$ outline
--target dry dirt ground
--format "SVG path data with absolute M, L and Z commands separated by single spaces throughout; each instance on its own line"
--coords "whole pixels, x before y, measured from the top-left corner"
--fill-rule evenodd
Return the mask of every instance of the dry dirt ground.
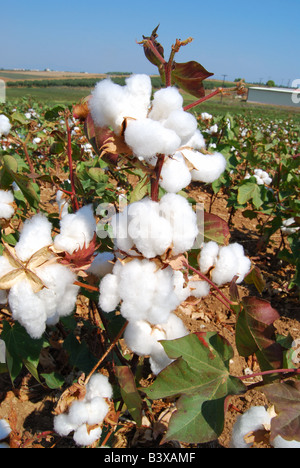
M 7 374 L 0 375 L 0 418 L 12 418 L 15 430 L 14 446 L 19 447 L 33 447 L 76 448 L 71 437 L 62 439 L 53 433 L 53 410 L 61 393 L 56 390 L 47 390 L 39 384 L 24 370 L 12 386 Z M 297 292 L 286 292 L 286 283 L 293 273 L 289 266 L 277 260 L 274 255 L 280 243 L 280 236 L 273 238 L 270 246 L 266 249 L 258 250 L 259 238 L 256 228 L 256 221 L 245 220 L 240 212 L 236 212 L 231 218 L 231 242 L 237 241 L 244 246 L 245 252 L 262 271 L 267 284 L 261 297 L 271 302 L 271 305 L 280 313 L 280 319 L 274 322 L 278 333 L 285 335 L 289 334 L 295 339 L 300 337 L 299 304 Z M 173 402 L 158 401 L 154 402 L 152 415 L 146 413 L 142 428 L 137 429 L 130 419 L 124 418 L 112 438 L 113 446 L 121 448 L 138 447 L 158 447 L 172 410 L 174 406 Z M 234 337 L 235 315 L 229 311 L 215 297 L 209 296 L 195 304 L 190 304 L 178 308 L 177 312 L 191 332 L 200 331 L 217 331 L 227 339 L 235 349 Z M 196 448 L 228 448 L 233 425 L 238 415 L 254 405 L 263 405 L 267 403 L 263 394 L 257 390 L 249 390 L 245 395 L 233 397 L 226 413 L 224 430 L 219 439 L 210 443 L 197 445 Z M 212 200 L 210 192 L 202 192 L 202 188 L 196 185 L 192 187 L 191 194 L 196 200 L 204 203 L 205 209 L 221 216 L 227 222 L 230 215 L 227 209 L 225 199 L 220 195 Z M 44 373 L 56 370 L 68 373 L 65 354 L 60 346 L 60 330 L 58 329 L 56 339 L 53 337 L 54 358 L 47 353 L 40 358 Z M 236 352 L 230 370 L 232 375 L 240 376 L 245 374 L 245 368 L 254 371 L 259 371 L 257 362 L 253 358 L 246 360 L 238 356 Z M 83 297 L 78 299 L 76 315 L 77 319 L 88 318 L 96 321 L 100 319 L 90 309 L 88 301 Z M 259 295 L 255 289 L 242 283 L 239 289 L 241 295 Z M 92 341 L 95 355 L 101 355 L 101 343 L 96 345 L 98 338 L 94 336 Z M 143 385 L 149 384 L 152 378 L 146 364 Z M 267 443 L 261 443 L 260 447 L 269 448 Z M 183 447 L 195 447 L 184 443 Z M 178 442 L 174 441 L 173 446 L 178 447 Z M 252 384 L 253 379 L 245 382 Z M 223 292 L 228 293 L 225 287 Z

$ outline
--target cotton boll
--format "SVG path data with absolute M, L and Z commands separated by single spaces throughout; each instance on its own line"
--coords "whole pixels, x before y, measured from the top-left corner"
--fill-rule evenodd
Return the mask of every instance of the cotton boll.
M 63 437 L 66 436 L 75 429 L 76 429 L 77 426 L 71 423 L 68 414 L 62 413 L 63 414 L 56 415 L 54 418 L 54 429 L 56 433 Z
M 15 250 L 17 255 L 22 262 L 27 261 L 33 254 L 39 250 L 44 247 L 52 244 L 52 239 L 51 235 L 52 225 L 44 215 L 40 214 L 36 214 L 31 218 L 26 220 L 24 223 L 19 240 L 15 247 Z
M 200 271 L 203 273 L 207 273 L 210 268 L 215 264 L 219 251 L 219 247 L 217 243 L 213 241 L 209 241 L 209 242 L 203 244 L 200 254 L 199 259 L 199 263 Z
M 9 119 L 3 114 L 1 114 L 0 117 L 0 137 L 3 135 L 7 136 L 9 133 L 11 129 L 11 125 Z
M 149 76 L 144 74 L 137 74 L 133 75 L 126 79 L 126 87 L 128 94 L 128 100 L 130 108 L 129 114 L 128 116 L 138 119 L 139 118 L 144 118 L 147 116 L 147 112 L 150 105 L 150 100 L 152 91 L 152 87 L 151 80 Z
M 181 153 L 177 152 L 172 156 L 165 159 L 161 172 L 160 176 L 159 185 L 165 190 L 170 193 L 176 193 L 189 185 L 191 181 L 191 174 L 187 166 Z
M 58 205 L 60 216 L 61 217 L 62 217 L 69 213 L 68 212 L 69 205 L 68 201 L 64 198 L 63 193 L 61 190 L 58 190 L 56 196 L 56 201 Z
M 237 258 L 233 251 L 229 246 L 225 246 L 220 248 L 218 258 L 215 266 L 212 271 L 211 278 L 213 282 L 220 286 L 231 281 L 235 275 L 237 271 Z
M 45 325 L 47 317 L 46 311 L 43 302 L 33 291 L 30 284 L 26 279 L 17 283 L 11 287 L 8 298 L 10 309 L 11 307 L 13 319 L 18 321 L 26 330 L 33 339 L 40 338 L 45 330 Z
M 183 105 L 183 99 L 180 93 L 177 88 L 173 87 L 166 87 L 168 88 L 163 88 L 155 92 L 153 98 L 152 104 L 152 108 L 149 114 L 150 119 L 158 120 L 162 120 L 167 119 L 171 112 L 177 110 L 181 110 Z
M 198 129 L 196 129 L 196 130 L 189 140 L 186 142 L 185 142 L 184 146 L 192 148 L 195 150 L 199 150 L 204 149 L 206 148 L 206 144 L 203 136 L 200 130 Z
M 167 118 L 164 122 L 163 125 L 167 128 L 174 130 L 181 140 L 181 145 L 185 145 L 189 140 L 195 132 L 197 128 L 197 121 L 195 117 L 190 113 L 186 112 L 182 110 L 175 110 L 170 113 Z
M 226 167 L 226 160 L 222 154 L 217 152 L 210 154 L 204 154 L 200 152 L 192 150 L 185 149 L 181 151 L 183 154 L 195 168 L 191 172 L 191 176 L 193 181 L 198 181 L 207 183 L 211 183 L 218 179 L 224 171 Z
M 78 249 L 89 245 L 96 231 L 96 222 L 94 217 L 92 205 L 86 205 L 81 208 L 75 213 L 66 214 L 60 221 L 60 234 L 57 235 L 54 240 L 54 245 L 56 249 L 65 251 L 71 254 Z
M 86 386 L 86 395 L 85 397 L 87 401 L 90 401 L 94 398 L 98 397 L 107 398 L 111 399 L 113 395 L 113 390 L 111 384 L 110 384 L 108 379 L 105 375 L 98 373 L 92 375 Z
M 185 279 L 183 273 L 180 271 L 174 270 L 173 273 L 173 279 L 174 291 L 180 303 L 184 301 L 189 297 L 190 293 L 190 289 L 189 287 L 185 285 Z
M 150 323 L 144 320 L 135 321 L 129 322 L 125 330 L 124 335 L 124 339 L 127 345 L 132 352 L 140 356 L 150 355 L 155 341 L 154 337 L 151 335 L 152 329 Z
M 190 295 L 196 298 L 206 297 L 209 293 L 210 289 L 210 286 L 208 282 L 204 280 L 190 280 L 188 284 L 190 291 Z
M 102 277 L 109 273 L 111 273 L 114 265 L 113 260 L 114 262 L 114 254 L 110 252 L 102 252 L 97 254 L 94 258 L 92 263 L 88 269 L 87 272 L 99 277 Z
M 123 109 L 125 96 L 123 87 L 114 83 L 109 79 L 105 79 L 97 84 L 91 94 L 91 98 L 89 100 L 89 106 L 93 120 L 98 127 L 112 127 L 114 131 L 118 132 L 120 131 L 120 127 L 123 121 L 122 110 Z
M 177 149 L 180 145 L 181 140 L 173 130 L 163 127 L 160 122 L 155 121 L 148 118 L 129 121 L 124 133 L 124 137 L 127 144 L 132 150 L 135 156 L 143 158 L 149 163 L 154 162 L 157 154 L 162 154 L 169 155 L 174 154 Z
M 128 231 L 129 213 L 128 215 L 128 205 L 123 211 L 112 216 L 110 224 L 112 230 L 114 241 L 115 247 L 125 252 L 129 253 L 133 247 L 134 243 L 131 237 L 129 236 Z
M 280 436 L 276 436 L 271 444 L 274 448 L 279 448 L 283 449 L 284 448 L 300 448 L 300 442 L 295 440 L 291 440 L 291 441 L 286 440 Z
M 86 402 L 87 410 L 87 424 L 92 425 L 97 424 L 101 424 L 103 421 L 109 410 L 109 406 L 106 402 L 102 397 L 95 397 L 91 400 Z
M 133 241 L 135 246 L 142 255 L 147 258 L 151 258 L 164 253 L 170 245 L 172 241 L 172 231 L 170 223 L 159 216 L 159 204 L 147 198 L 128 206 L 128 211 L 129 217 L 128 230 L 128 234 Z
M 13 216 L 14 212 L 14 207 L 11 205 L 14 201 L 14 196 L 12 192 L 10 191 L 0 190 L 0 218 L 9 219 Z
M 100 287 L 99 304 L 100 308 L 105 312 L 110 312 L 114 310 L 118 305 L 121 299 L 119 292 L 119 279 L 116 275 L 112 274 L 106 274 L 102 279 L 100 283 Z
M 4 419 L 0 419 L 0 440 L 2 440 L 8 437 L 11 432 L 11 428 L 9 423 L 8 421 Z
M 231 439 L 231 448 L 251 448 L 251 443 L 246 443 L 244 437 L 251 432 L 264 429 L 264 425 L 269 425 L 271 421 L 271 417 L 267 411 L 263 406 L 256 406 L 252 407 L 242 415 L 238 417 L 236 423 L 234 424 Z
M 162 327 L 165 331 L 166 335 L 166 339 L 169 340 L 177 339 L 185 336 L 189 334 L 189 333 L 183 322 L 176 314 L 172 313 L 171 313 L 167 322 Z
M 197 219 L 196 214 L 186 199 L 178 194 L 168 193 L 161 198 L 160 203 L 160 210 L 161 216 L 165 217 L 171 224 L 173 231 L 173 254 L 176 255 L 191 249 L 198 234 Z
M 86 425 L 87 424 L 82 424 L 74 433 L 73 438 L 76 444 L 82 446 L 88 446 L 92 444 L 101 437 L 102 431 L 101 427 L 99 426 L 90 430 L 89 431 Z

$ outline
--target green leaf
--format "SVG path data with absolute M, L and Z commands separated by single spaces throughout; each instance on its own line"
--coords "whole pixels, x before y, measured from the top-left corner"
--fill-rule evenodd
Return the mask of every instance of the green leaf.
M 219 436 L 222 431 L 224 423 L 224 401 L 230 395 L 245 392 L 245 386 L 241 381 L 229 374 L 229 360 L 233 354 L 231 346 L 221 337 L 215 333 L 210 332 L 201 334 L 192 334 L 176 340 L 161 342 L 168 356 L 176 360 L 160 373 L 153 384 L 148 389 L 143 389 L 149 398 L 154 399 L 170 397 L 179 397 L 177 410 L 170 420 L 170 425 L 165 439 L 170 440 L 175 437 L 182 442 L 194 443 L 205 442 L 212 440 Z
M 55 372 L 53 372 L 48 374 L 46 373 L 41 373 L 41 375 L 45 380 L 47 386 L 51 389 L 55 389 L 60 388 L 63 386 L 64 382 L 64 378 L 59 374 Z
M 262 293 L 265 287 L 266 283 L 261 272 L 261 271 L 258 267 L 254 266 L 250 272 L 245 276 L 244 280 L 246 284 L 254 284 L 259 293 Z
M 206 242 L 210 241 L 214 241 L 221 245 L 224 245 L 230 236 L 230 232 L 228 224 L 221 218 L 215 214 L 204 212 L 204 241 Z
M 7 322 L 3 322 L 3 330 L 1 334 L 1 339 L 5 342 L 6 348 L 7 364 L 12 382 L 14 381 L 19 374 L 24 364 L 37 380 L 39 380 L 37 372 L 37 368 L 39 361 L 40 352 L 44 344 L 44 339 L 32 339 L 21 325 L 17 321 L 12 327 Z
M 259 208 L 262 204 L 263 202 L 261 198 L 261 192 L 259 186 L 254 182 L 249 181 L 240 185 L 238 189 L 238 193 L 237 200 L 239 204 L 243 205 L 249 201 L 251 200 L 252 201 L 255 208 Z
M 142 423 L 142 400 L 140 395 L 136 387 L 135 380 L 133 374 L 128 366 L 116 366 L 115 371 L 120 387 L 121 395 L 125 404 L 126 404 L 128 410 L 131 415 L 136 423 L 139 428 Z
M 97 360 L 90 352 L 88 348 L 86 343 L 83 341 L 80 343 L 73 334 L 69 334 L 64 342 L 63 347 L 68 353 L 70 358 L 70 364 L 87 374 L 92 370 L 94 366 L 97 362 Z

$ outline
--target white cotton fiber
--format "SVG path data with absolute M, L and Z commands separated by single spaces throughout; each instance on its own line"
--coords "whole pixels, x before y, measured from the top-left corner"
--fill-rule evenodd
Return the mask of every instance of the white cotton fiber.
M 191 174 L 189 170 L 181 153 L 177 152 L 172 156 L 165 158 L 165 160 L 161 172 L 159 181 L 159 185 L 165 190 L 170 193 L 176 193 L 185 188 L 190 184 L 191 180 Z
M 186 142 L 184 146 L 192 148 L 195 150 L 199 150 L 207 148 L 206 147 L 206 145 L 205 140 L 200 130 L 198 129 L 196 129 L 196 130 L 189 140 Z
M 98 397 L 107 398 L 111 399 L 113 395 L 113 390 L 111 385 L 109 382 L 108 377 L 104 375 L 99 373 L 94 373 L 86 386 L 86 395 L 85 397 L 87 401 L 91 401 L 94 398 Z
M 82 446 L 89 446 L 101 437 L 102 430 L 100 426 L 97 427 L 90 430 L 89 431 L 86 425 L 87 424 L 82 424 L 74 433 L 73 438 L 76 444 Z
M 31 218 L 26 220 L 24 223 L 19 240 L 15 247 L 16 253 L 20 260 L 27 261 L 33 254 L 39 250 L 44 247 L 52 244 L 52 239 L 51 235 L 52 225 L 48 220 L 45 215 L 40 214 L 36 214 Z
M 173 233 L 173 249 L 172 251 L 174 255 L 190 250 L 193 246 L 196 238 L 198 234 L 197 217 L 192 207 L 185 198 L 177 194 L 167 193 L 160 200 L 160 214 L 169 221 L 172 227 Z
M 46 310 L 42 300 L 34 293 L 29 282 L 27 280 L 23 280 L 12 286 L 9 293 L 8 300 L 12 313 L 13 319 L 18 321 L 26 330 L 33 339 L 40 338 L 45 330 L 45 325 L 47 317 Z
M 99 304 L 100 308 L 105 312 L 110 312 L 114 310 L 118 305 L 121 299 L 119 292 L 119 279 L 117 275 L 111 274 L 107 274 L 101 279 L 99 290 L 100 288 Z
M 211 183 L 219 178 L 224 171 L 226 167 L 226 160 L 222 154 L 217 152 L 210 154 L 204 154 L 198 151 L 191 150 L 187 149 L 183 149 L 182 153 L 187 160 L 192 164 L 194 168 L 191 172 L 191 176 L 193 181 L 198 181 L 207 183 Z
M 286 440 L 280 436 L 276 436 L 271 444 L 274 448 L 282 448 L 280 449 L 287 448 L 293 449 L 296 448 L 300 448 L 300 442 L 295 440 L 291 440 L 291 441 Z
M 60 317 L 67 316 L 71 314 L 75 306 L 77 297 L 80 287 L 73 284 L 76 279 L 75 273 L 63 265 L 55 263 L 56 264 L 51 264 L 41 267 L 36 271 L 45 286 L 42 290 L 37 293 L 37 295 L 43 302 L 47 315 L 47 324 L 52 325 L 56 324 Z
M 188 286 L 190 290 L 190 296 L 192 296 L 196 298 L 206 297 L 208 295 L 210 290 L 210 286 L 208 282 L 204 280 L 193 280 L 195 279 L 188 281 Z
M 215 264 L 219 251 L 219 247 L 217 243 L 213 241 L 209 241 L 209 242 L 203 244 L 200 254 L 199 259 L 199 263 L 200 271 L 203 273 L 207 273 L 210 268 Z
M 7 136 L 9 133 L 11 129 L 11 125 L 9 119 L 3 114 L 1 114 L 0 117 L 0 137 L 3 135 Z
M 116 133 L 120 133 L 123 121 L 125 117 L 130 117 L 136 119 L 145 118 L 150 104 L 151 90 L 151 81 L 149 76 L 145 75 L 134 75 L 126 80 L 125 87 L 114 83 L 109 79 L 104 80 L 99 82 L 96 86 L 89 101 L 89 106 L 93 119 L 97 126 L 102 127 L 110 126 Z
M 161 340 L 173 340 L 184 336 L 188 334 L 188 331 L 180 318 L 173 313 L 170 313 L 168 319 L 165 323 L 153 326 L 148 321 L 142 320 L 131 322 L 129 322 L 124 333 L 124 339 L 130 350 L 140 356 L 150 356 L 150 361 L 151 369 L 154 374 L 158 373 L 169 364 L 173 361 L 165 353 L 163 346 L 158 342 Z
M 171 112 L 166 119 L 163 124 L 165 127 L 175 131 L 176 134 L 180 137 L 181 141 L 181 146 L 186 145 L 186 144 L 194 134 L 197 128 L 197 121 L 195 117 L 191 113 L 183 111 L 182 109 L 178 109 Z
M 250 448 L 252 443 L 246 443 L 244 437 L 248 434 L 255 431 L 264 429 L 264 425 L 269 425 L 271 421 L 271 417 L 267 411 L 263 406 L 256 406 L 252 407 L 242 415 L 238 416 L 237 420 L 233 427 L 230 446 L 233 448 Z
M 13 192 L 10 191 L 0 190 L 0 218 L 9 219 L 13 216 L 14 212 L 13 201 L 14 203 L 14 197 Z
M 81 208 L 75 213 L 66 214 L 60 221 L 60 234 L 57 235 L 54 240 L 54 245 L 56 249 L 65 251 L 71 254 L 78 249 L 89 245 L 96 231 L 96 222 L 94 217 L 92 205 L 86 205 Z
M 54 418 L 54 429 L 56 433 L 63 437 L 66 436 L 76 428 L 70 421 L 68 414 L 64 413 L 57 415 Z
M 56 196 L 56 201 L 58 205 L 58 209 L 60 216 L 61 217 L 62 217 L 67 214 L 68 214 L 69 204 L 68 200 L 65 197 L 64 199 L 64 195 L 63 191 L 59 190 L 58 189 Z
M 143 159 L 150 164 L 155 162 L 155 158 L 157 154 L 171 155 L 175 153 L 181 142 L 180 137 L 173 130 L 166 128 L 159 122 L 148 118 L 129 121 L 124 134 L 125 140 L 127 144 L 132 150 L 135 156 Z
M 109 273 L 111 273 L 114 265 L 113 260 L 114 262 L 114 254 L 110 252 L 102 252 L 97 254 L 94 258 L 92 263 L 88 269 L 87 272 L 99 277 L 102 277 Z
M 157 268 L 155 263 L 146 259 L 136 259 L 123 264 L 117 263 L 114 268 L 113 274 L 109 274 L 104 277 L 100 284 L 99 306 L 106 312 L 111 312 L 122 300 L 120 310 L 122 315 L 128 320 L 147 320 L 152 323 L 162 323 L 168 320 L 170 312 L 176 308 L 180 303 L 175 293 L 172 269 L 168 267 L 162 270 Z
M 0 440 L 2 440 L 8 437 L 11 432 L 11 428 L 9 423 L 8 421 L 4 419 L 0 419 Z
M 167 119 L 171 112 L 177 110 L 182 110 L 183 103 L 183 99 L 180 93 L 177 88 L 173 87 L 166 87 L 168 88 L 163 88 L 155 92 L 153 97 L 152 106 L 151 110 L 149 114 L 149 118 L 155 120 L 163 120 Z

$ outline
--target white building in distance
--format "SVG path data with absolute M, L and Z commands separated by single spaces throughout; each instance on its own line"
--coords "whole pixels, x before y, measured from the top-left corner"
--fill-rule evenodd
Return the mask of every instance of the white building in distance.
M 248 95 L 247 102 L 276 105 L 280 106 L 293 107 L 300 107 L 300 89 L 283 88 L 273 87 L 264 87 L 254 86 L 248 88 Z

